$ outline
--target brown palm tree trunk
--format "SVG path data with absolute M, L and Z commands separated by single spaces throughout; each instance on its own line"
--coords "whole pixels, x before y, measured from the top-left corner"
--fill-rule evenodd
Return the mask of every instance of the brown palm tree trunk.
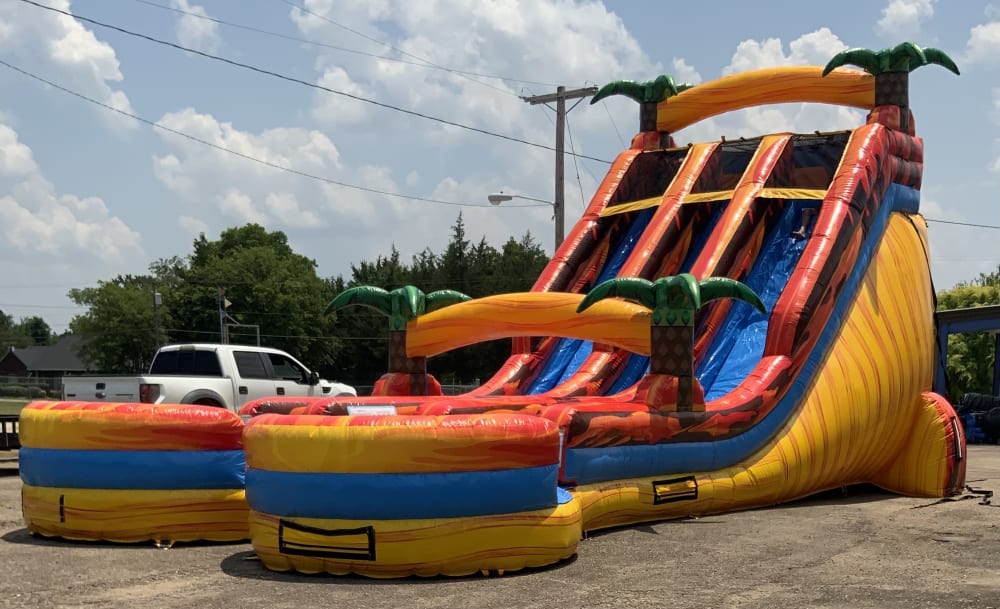
M 648 132 L 657 131 L 657 109 L 658 103 L 654 102 L 642 102 L 640 105 L 640 123 L 639 128 L 640 132 Z
M 427 394 L 426 363 L 426 357 L 408 357 L 406 351 L 406 330 L 389 330 L 388 361 L 388 372 L 406 374 L 410 375 L 410 395 L 423 395 Z
M 651 328 L 650 338 L 651 342 L 650 374 L 670 375 L 678 378 L 677 410 L 690 412 L 693 408 L 693 326 L 653 326 Z
M 909 73 L 905 71 L 893 71 L 880 73 L 875 76 L 875 106 L 893 105 L 900 108 L 900 130 L 905 132 L 909 131 L 908 85 Z

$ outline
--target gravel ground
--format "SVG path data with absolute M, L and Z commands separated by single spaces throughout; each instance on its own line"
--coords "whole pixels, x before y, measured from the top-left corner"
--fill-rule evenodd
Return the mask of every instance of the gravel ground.
M 20 483 L 12 453 L 0 453 L 0 607 L 91 608 L 189 608 L 193 609 L 346 607 L 351 609 L 408 607 L 517 608 L 587 607 L 822 608 L 1000 608 L 1000 445 L 969 446 L 968 485 L 997 493 L 990 505 L 980 505 L 979 498 L 942 502 L 893 496 L 868 487 L 856 487 L 777 507 L 711 517 L 628 527 L 594 534 L 580 544 L 577 558 L 551 568 L 495 578 L 376 580 L 271 573 L 256 560 L 248 544 L 187 544 L 164 551 L 145 544 L 131 546 L 57 541 L 33 537 L 24 529 L 20 511 Z

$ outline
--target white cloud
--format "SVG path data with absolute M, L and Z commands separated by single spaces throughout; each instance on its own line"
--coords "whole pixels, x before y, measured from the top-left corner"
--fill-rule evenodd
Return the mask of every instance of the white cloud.
M 366 117 L 369 105 L 364 102 L 325 91 L 317 91 L 312 110 L 312 115 L 316 120 L 329 125 L 343 125 L 357 123 Z M 360 97 L 371 98 L 373 94 L 365 88 L 353 81 L 347 73 L 340 67 L 328 67 L 316 83 L 321 86 Z
M 176 9 L 190 14 L 183 14 L 179 16 L 176 26 L 177 41 L 182 45 L 197 50 L 210 53 L 214 53 L 220 48 L 221 42 L 217 23 L 204 18 L 208 16 L 204 7 L 196 4 L 192 4 L 187 0 L 171 0 L 171 6 Z
M 163 142 L 170 150 L 154 158 L 154 174 L 167 188 L 178 196 L 180 210 L 197 208 L 202 219 L 197 226 L 214 224 L 211 215 L 228 224 L 254 222 L 276 229 L 320 228 L 326 226 L 330 217 L 341 220 L 346 218 L 370 227 L 377 225 L 381 216 L 379 207 L 392 207 L 383 196 L 368 195 L 327 182 L 293 174 L 162 132 Z M 173 129 L 196 136 L 217 146 L 281 167 L 285 167 L 317 177 L 392 192 L 396 190 L 388 170 L 382 167 L 361 166 L 349 169 L 342 165 L 338 149 L 327 136 L 315 130 L 279 127 L 256 133 L 239 130 L 230 123 L 217 121 L 216 117 L 190 109 L 164 115 L 159 122 Z
M 316 212 L 302 209 L 295 195 L 287 192 L 277 193 L 271 192 L 265 199 L 265 205 L 273 216 L 283 219 L 289 226 L 298 227 L 318 227 L 324 224 Z
M 663 70 L 646 56 L 619 18 L 599 3 L 574 3 L 546 1 L 516 4 L 509 2 L 482 3 L 475 0 L 445 0 L 432 4 L 399 0 L 353 4 L 326 0 L 306 0 L 305 8 L 376 40 L 391 40 L 394 49 L 373 47 L 373 53 L 403 58 L 407 63 L 323 51 L 317 62 L 320 83 L 337 82 L 343 89 L 426 114 L 534 140 L 551 141 L 553 130 L 540 109 L 527 109 L 518 94 L 530 95 L 552 91 L 554 86 L 515 83 L 415 65 L 425 62 L 466 72 L 515 76 L 529 74 L 537 80 L 570 84 L 628 78 L 647 80 Z M 404 125 L 409 134 L 446 152 L 461 142 L 474 141 L 484 146 L 482 137 L 461 129 L 406 117 L 369 106 L 363 117 L 373 129 L 391 129 L 394 124 Z M 361 42 L 361 38 L 323 19 L 292 8 L 290 16 L 304 36 Z M 324 93 L 318 100 L 331 107 L 316 105 L 315 117 L 358 121 L 361 105 Z M 607 125 L 607 114 L 580 110 L 574 112 L 574 124 L 582 127 L 595 121 Z M 362 43 L 372 49 L 371 39 Z
M 241 191 L 234 189 L 230 189 L 217 197 L 220 210 L 228 216 L 234 219 L 241 224 L 251 223 L 266 224 L 266 217 L 258 209 L 250 197 Z
M 15 176 L 15 177 L 35 173 L 37 169 L 31 149 L 27 146 L 19 142 L 17 133 L 9 126 L 0 124 L 0 175 Z
M 835 54 L 848 48 L 829 28 L 823 27 L 815 31 L 804 35 L 789 43 L 789 53 L 785 54 L 782 41 L 778 38 L 770 38 L 763 41 L 745 40 L 739 43 L 729 63 L 723 70 L 723 76 L 761 68 L 791 65 L 825 65 Z
M 890 0 L 886 7 L 882 9 L 882 16 L 876 24 L 876 30 L 878 34 L 886 38 L 897 40 L 906 39 L 911 39 L 920 33 L 922 23 L 932 17 L 934 13 L 934 0 Z
M 208 225 L 203 221 L 197 218 L 190 216 L 182 215 L 178 217 L 178 226 L 187 233 L 194 236 L 208 233 Z
M 124 80 L 115 51 L 108 43 L 97 39 L 94 33 L 75 19 L 18 2 L 0 4 L 0 49 L 11 62 L 26 70 L 43 74 L 81 93 L 125 112 L 132 112 L 130 101 L 122 90 L 112 88 L 111 84 Z M 137 125 L 128 118 L 96 108 L 102 119 L 118 129 L 134 129 Z M 46 3 L 56 9 L 70 11 L 70 0 L 52 0 Z M 23 81 L 18 81 L 18 87 L 26 86 Z
M 962 58 L 963 63 L 975 64 L 980 63 L 990 64 L 1000 62 L 1000 21 L 994 21 L 978 25 L 972 28 Z
M 104 202 L 98 197 L 80 197 L 70 194 L 58 194 L 53 185 L 42 175 L 29 147 L 19 141 L 17 133 L 7 125 L 0 125 L 0 192 L 7 193 L 0 198 L 0 230 L 4 243 L 0 247 L 0 260 L 10 260 L 29 255 L 43 254 L 51 260 L 60 260 L 86 267 L 88 263 L 121 261 L 142 254 L 139 235 L 121 219 L 110 214 Z
M 699 72 L 692 66 L 687 63 L 684 58 L 674 58 L 672 62 L 672 75 L 676 83 L 683 83 L 698 84 L 702 82 L 702 78 Z

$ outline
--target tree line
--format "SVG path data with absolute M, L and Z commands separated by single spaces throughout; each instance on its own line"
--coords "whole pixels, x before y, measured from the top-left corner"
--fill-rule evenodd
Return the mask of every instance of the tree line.
M 427 247 L 406 263 L 393 245 L 389 254 L 351 266 L 350 277 L 319 277 L 315 261 L 293 251 L 284 233 L 253 224 L 225 230 L 216 241 L 199 235 L 189 256 L 156 260 L 145 276 L 121 275 L 92 287 L 70 290 L 69 297 L 88 311 L 71 319 L 70 331 L 85 338 L 82 355 L 103 372 L 137 373 L 146 369 L 159 344 L 220 341 L 221 331 L 219 310 L 222 303 L 228 321 L 240 324 L 228 328 L 231 343 L 254 344 L 259 330 L 261 344 L 288 351 L 325 377 L 357 385 L 369 385 L 386 370 L 388 328 L 386 318 L 364 308 L 352 308 L 335 315 L 324 315 L 325 306 L 342 290 L 357 285 L 374 285 L 390 289 L 412 284 L 426 291 L 451 288 L 473 297 L 528 290 L 549 258 L 528 231 L 519 241 L 511 237 L 499 250 L 482 239 L 475 243 L 468 239 L 461 213 L 452 227 L 450 241 L 440 255 Z M 482 344 L 432 359 L 430 369 L 443 383 L 473 383 L 495 372 L 510 352 L 510 340 Z
M 529 232 L 519 239 L 511 237 L 498 249 L 482 238 L 476 243 L 468 238 L 461 213 L 452 227 L 448 244 L 440 255 L 427 247 L 406 262 L 393 246 L 388 254 L 351 266 L 350 277 L 319 277 L 314 261 L 293 251 L 284 233 L 253 224 L 224 230 L 217 241 L 198 236 L 189 255 L 156 260 L 145 275 L 120 275 L 91 287 L 70 290 L 69 297 L 88 311 L 72 319 L 68 332 L 84 337 L 82 356 L 103 373 L 138 373 L 145 370 L 160 344 L 220 341 L 219 303 L 229 301 L 228 315 L 243 326 L 229 328 L 231 343 L 254 344 L 258 327 L 262 344 L 290 352 L 326 377 L 361 386 L 369 385 L 386 370 L 388 325 L 387 318 L 363 307 L 353 307 L 332 315 L 322 314 L 327 304 L 345 288 L 370 284 L 390 290 L 411 284 L 429 293 L 448 288 L 474 297 L 529 290 L 549 258 Z M 995 337 L 987 333 L 951 335 L 948 354 L 949 398 L 956 403 L 966 392 L 991 393 Z M 444 384 L 470 384 L 489 378 L 510 354 L 509 339 L 475 345 L 430 359 L 429 370 Z M 1000 304 L 1000 264 L 996 270 L 937 293 L 937 310 Z M 0 348 L 51 344 L 55 337 L 47 323 L 37 315 L 16 320 L 0 310 Z

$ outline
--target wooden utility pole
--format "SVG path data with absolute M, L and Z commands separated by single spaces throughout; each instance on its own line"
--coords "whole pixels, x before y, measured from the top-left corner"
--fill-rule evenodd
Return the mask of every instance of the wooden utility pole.
M 548 104 L 556 101 L 555 188 L 554 196 L 555 236 L 555 247 L 557 250 L 565 238 L 565 199 L 564 176 L 564 155 L 565 121 L 566 114 L 578 105 L 583 98 L 594 95 L 598 90 L 597 86 L 588 87 L 567 91 L 564 86 L 558 86 L 556 93 L 521 98 L 532 105 L 543 104 L 551 108 Z M 579 99 L 576 103 L 567 110 L 565 102 L 569 99 Z

